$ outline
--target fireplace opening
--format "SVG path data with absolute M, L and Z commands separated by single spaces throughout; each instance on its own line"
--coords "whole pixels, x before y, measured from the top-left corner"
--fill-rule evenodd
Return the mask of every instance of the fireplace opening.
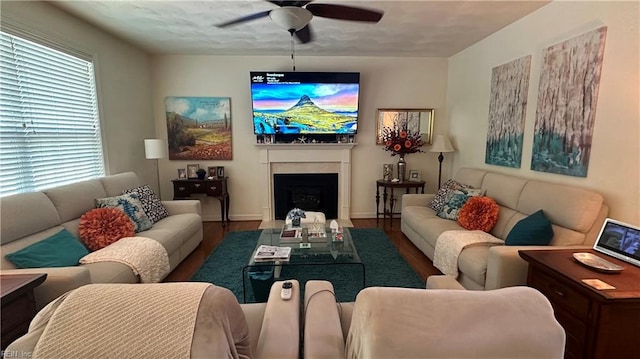
M 275 219 L 284 219 L 291 208 L 298 208 L 308 211 L 323 212 L 328 220 L 338 218 L 338 173 L 316 173 L 308 174 L 304 174 L 274 174 L 274 203 Z

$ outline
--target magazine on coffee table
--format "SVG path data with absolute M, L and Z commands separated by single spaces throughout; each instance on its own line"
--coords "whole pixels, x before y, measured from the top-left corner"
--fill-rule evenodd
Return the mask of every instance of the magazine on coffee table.
M 300 243 L 302 240 L 302 228 L 293 228 L 286 226 L 284 226 L 281 232 L 280 237 L 280 243 Z M 308 238 L 309 242 L 322 242 L 326 241 L 327 235 L 325 228 L 322 228 L 318 230 L 315 230 L 311 228 L 308 228 Z
M 261 261 L 288 261 L 290 257 L 291 253 L 291 247 L 284 247 L 264 245 L 260 245 L 256 251 L 256 254 L 254 255 L 254 259 L 256 262 Z

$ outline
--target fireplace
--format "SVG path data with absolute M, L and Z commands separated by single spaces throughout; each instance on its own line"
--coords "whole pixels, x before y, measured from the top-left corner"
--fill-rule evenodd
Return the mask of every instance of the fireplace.
M 274 174 L 273 180 L 274 186 L 274 212 L 275 219 L 285 219 L 286 215 L 291 208 L 300 208 L 306 211 L 323 212 L 326 218 L 338 218 L 338 173 L 287 173 L 285 174 Z

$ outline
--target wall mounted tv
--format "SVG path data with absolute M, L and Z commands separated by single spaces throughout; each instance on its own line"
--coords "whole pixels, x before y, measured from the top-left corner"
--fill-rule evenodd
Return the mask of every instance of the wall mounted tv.
M 254 133 L 258 135 L 278 135 L 299 134 L 322 135 L 335 134 L 348 135 L 357 133 L 359 82 L 359 73 L 345 72 L 251 72 L 251 91 L 253 111 Z

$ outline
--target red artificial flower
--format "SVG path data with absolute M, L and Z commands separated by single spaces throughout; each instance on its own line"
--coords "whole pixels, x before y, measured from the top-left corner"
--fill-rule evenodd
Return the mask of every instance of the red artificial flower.
M 401 145 L 399 144 L 395 144 L 393 148 L 393 150 L 397 152 L 398 151 L 400 151 L 401 147 Z
M 400 131 L 400 138 L 404 139 L 405 138 L 407 137 L 407 132 L 405 131 Z
M 404 144 L 406 148 L 411 148 L 413 144 L 410 140 L 406 140 Z

